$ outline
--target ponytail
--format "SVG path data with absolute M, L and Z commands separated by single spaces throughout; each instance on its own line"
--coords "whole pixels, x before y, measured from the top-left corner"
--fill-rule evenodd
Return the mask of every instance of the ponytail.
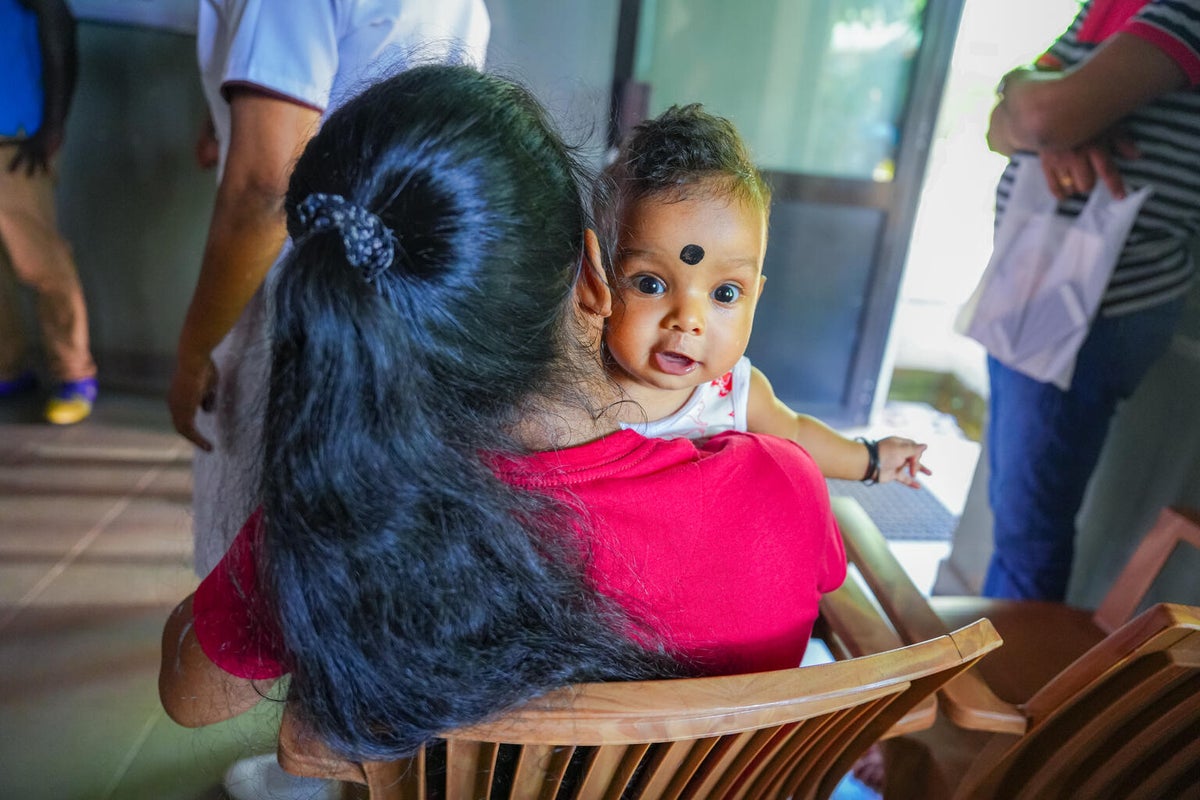
M 458 66 L 412 69 L 372 88 L 331 115 L 298 161 L 286 200 L 293 247 L 275 288 L 272 374 L 266 417 L 262 488 L 265 527 L 259 579 L 278 618 L 291 674 L 289 702 L 318 735 L 344 756 L 366 760 L 404 756 L 446 730 L 479 721 L 552 688 L 576 682 L 657 677 L 680 672 L 655 639 L 585 581 L 578 519 L 551 499 L 506 485 L 489 468 L 494 458 L 522 453 L 508 432 L 525 407 L 562 379 L 571 332 L 566 319 L 586 221 L 578 190 L 577 167 L 531 97 L 511 83 Z

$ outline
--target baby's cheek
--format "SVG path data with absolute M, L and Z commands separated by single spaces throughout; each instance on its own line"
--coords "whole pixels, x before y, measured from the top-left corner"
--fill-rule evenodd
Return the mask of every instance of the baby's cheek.
M 627 368 L 630 364 L 631 351 L 635 349 L 636 343 L 636 338 L 632 336 L 630 330 L 624 325 L 614 319 L 613 324 L 606 330 L 605 342 L 611 357 L 620 365 Z

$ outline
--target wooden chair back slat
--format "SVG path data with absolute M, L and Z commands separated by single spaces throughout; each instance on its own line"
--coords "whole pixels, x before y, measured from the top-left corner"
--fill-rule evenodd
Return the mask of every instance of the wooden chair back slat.
M 619 747 L 589 749 L 578 778 L 577 800 L 603 800 L 608 796 L 609 786 L 623 759 L 625 748 Z
M 623 797 L 644 759 L 651 745 L 644 742 L 617 748 L 622 756 L 613 773 L 605 794 L 605 800 L 619 800 Z
M 1200 716 L 1196 716 L 1189 728 L 1177 735 L 1178 747 L 1161 749 L 1165 752 L 1155 752 L 1149 770 L 1130 787 L 1126 795 L 1130 800 L 1159 800 L 1163 798 L 1181 798 L 1186 796 L 1186 792 L 1191 792 L 1193 797 L 1200 796 L 1200 780 L 1196 780 L 1197 766 L 1200 762 Z
M 668 796 L 678 796 L 712 742 L 706 739 L 698 741 L 668 741 L 646 746 L 646 752 L 637 768 L 636 785 L 642 787 L 642 792 L 668 798 Z M 680 771 L 683 775 L 683 783 L 679 782 Z M 702 748 L 701 752 L 695 752 L 697 747 Z
M 809 746 L 793 755 L 779 788 L 781 797 L 805 799 L 815 796 L 823 773 L 816 767 L 824 760 L 830 760 L 830 750 L 838 731 L 842 727 L 840 718 L 824 720 Z M 848 715 L 844 712 L 835 716 L 843 717 Z
M 1091 649 L 1029 701 L 1030 731 L 1006 746 L 1002 741 L 986 750 L 955 796 L 975 800 L 1022 800 L 1098 796 L 1119 798 L 1141 793 L 1140 784 L 1155 774 L 1155 785 L 1166 785 L 1180 779 L 1180 773 L 1162 769 L 1163 763 L 1200 775 L 1200 763 L 1188 737 L 1200 732 L 1196 722 L 1200 714 L 1200 609 L 1163 603 L 1144 612 Z
M 785 796 L 755 792 L 762 786 L 804 785 L 804 797 L 824 797 L 841 775 L 829 776 L 833 764 L 847 764 L 873 742 L 863 730 L 881 733 L 949 677 L 1000 645 L 992 625 L 984 619 L 956 632 L 899 649 L 845 661 L 772 672 L 704 678 L 586 685 L 552 693 L 492 721 L 451 732 L 433 762 L 435 773 L 430 776 L 430 755 L 424 750 L 411 759 L 363 766 L 373 800 L 461 797 L 530 800 L 580 798 L 584 800 L 753 798 Z M 516 765 L 496 755 L 517 747 Z M 505 784 L 506 793 L 496 792 L 497 783 Z M 294 745 L 281 742 L 280 753 Z
M 750 781 L 759 773 L 761 766 L 777 746 L 777 738 L 786 726 L 779 726 L 742 734 L 745 739 L 732 753 L 733 762 L 729 766 L 715 781 L 711 780 L 705 785 L 698 787 L 698 791 L 707 791 L 707 796 L 727 797 L 735 795 L 738 787 Z
M 800 798 L 814 796 L 823 773 L 817 766 L 823 763 L 833 763 L 842 748 L 848 744 L 848 729 L 855 729 L 873 719 L 880 709 L 895 701 L 909 687 L 905 686 L 893 697 L 876 699 L 863 704 L 828 715 L 821 723 L 809 745 L 795 755 L 789 767 L 789 774 L 782 784 L 782 796 Z
M 566 749 L 548 745 L 529 745 L 521 748 L 518 752 L 512 779 L 512 787 L 510 796 L 525 798 L 532 800 L 546 800 L 556 796 L 570 756 L 563 760 L 561 750 Z
M 673 800 L 681 795 L 689 781 L 715 743 L 715 739 L 707 738 L 698 740 L 690 740 L 656 743 L 649 746 L 636 782 L 641 794 Z
M 1132 716 L 1119 732 L 1108 732 L 1108 737 L 1117 739 L 1116 746 L 1108 748 L 1108 757 L 1101 758 L 1096 753 L 1076 773 L 1074 781 L 1079 787 L 1079 796 L 1100 795 L 1129 776 L 1137 775 L 1136 783 L 1145 781 L 1160 768 L 1159 762 L 1171 760 L 1173 753 L 1162 753 L 1163 742 L 1170 742 L 1183 733 L 1192 729 L 1200 718 L 1200 679 L 1183 674 L 1180 680 L 1173 681 L 1169 691 L 1164 692 L 1144 714 Z
M 1034 759 L 1017 759 L 1009 773 L 1023 786 L 1021 797 L 1029 798 L 1048 797 L 1061 791 L 1073 779 L 1083 763 L 1106 764 L 1119 774 L 1128 768 L 1131 754 L 1126 748 L 1127 738 L 1137 731 L 1131 727 L 1135 716 L 1157 715 L 1160 698 L 1187 676 L 1171 667 L 1168 659 L 1161 656 L 1142 659 L 1128 665 L 1110 680 L 1095 688 L 1089 697 L 1064 709 L 1065 714 L 1046 720 L 1047 731 L 1033 734 L 1024 748 L 1024 755 L 1035 755 Z M 1031 745 L 1036 741 L 1041 741 L 1040 754 Z M 1052 741 L 1055 747 L 1049 753 L 1043 751 Z
M 737 781 L 742 771 L 754 758 L 758 750 L 751 747 L 757 736 L 761 744 L 769 740 L 774 728 L 767 728 L 719 737 L 701 765 L 687 785 L 685 798 L 704 798 L 725 796 L 715 790 L 718 786 L 731 784 Z
M 447 741 L 446 746 L 446 800 L 464 800 L 468 798 L 475 800 L 490 800 L 490 793 L 498 749 L 497 744 L 491 743 L 456 741 Z
M 366 781 L 370 795 L 391 798 L 395 800 L 427 800 L 426 773 L 426 755 L 424 748 L 410 758 L 392 762 L 371 762 L 363 765 L 366 776 Z
M 738 800 L 751 800 L 755 798 L 783 796 L 782 785 L 790 774 L 791 768 L 802 755 L 809 743 L 817 735 L 821 720 L 811 719 L 805 721 L 782 726 L 776 729 L 771 753 L 755 777 L 749 776 L 746 784 L 738 789 L 734 797 Z
M 834 765 L 834 769 L 844 775 L 858 758 L 848 758 L 849 754 L 862 752 L 886 730 L 891 727 L 889 722 L 881 721 L 881 716 L 888 714 L 889 709 L 895 709 L 897 718 L 903 712 L 903 708 L 909 701 L 905 697 L 914 691 L 915 681 L 896 699 L 887 703 L 879 701 L 860 707 L 851 725 L 840 725 L 828 731 L 821 758 L 825 763 Z M 832 792 L 834 784 L 824 785 L 833 774 L 832 770 L 807 770 L 802 781 L 794 790 L 798 795 L 816 797 Z M 811 764 L 815 759 L 811 753 L 807 759 Z M 928 690 L 931 694 L 938 687 L 934 686 Z M 857 746 L 856 741 L 861 739 L 865 743 Z

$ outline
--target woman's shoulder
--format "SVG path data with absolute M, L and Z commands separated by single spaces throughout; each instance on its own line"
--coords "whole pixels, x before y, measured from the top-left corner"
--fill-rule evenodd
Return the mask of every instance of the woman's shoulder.
M 767 434 L 730 431 L 714 437 L 700 445 L 701 450 L 735 462 L 761 463 L 765 466 L 773 465 L 787 470 L 800 469 L 806 472 L 810 468 L 820 475 L 815 463 L 807 451 L 792 441 Z
M 800 475 L 823 480 L 815 463 L 805 450 L 791 441 L 770 435 L 733 431 L 726 431 L 704 440 L 674 439 L 670 440 L 644 439 L 629 454 L 636 454 L 635 461 L 648 470 L 697 467 L 706 472 L 728 473 L 730 477 L 741 479 L 771 473 L 791 476 Z
M 632 430 L 622 430 L 591 443 L 561 450 L 543 452 L 520 458 L 502 460 L 496 464 L 498 473 L 507 482 L 529 488 L 578 487 L 582 485 L 612 482 L 654 484 L 661 480 L 682 481 L 700 480 L 716 485 L 755 483 L 791 488 L 824 486 L 820 471 L 807 452 L 792 442 L 772 436 L 729 431 L 700 442 L 684 439 L 650 439 Z

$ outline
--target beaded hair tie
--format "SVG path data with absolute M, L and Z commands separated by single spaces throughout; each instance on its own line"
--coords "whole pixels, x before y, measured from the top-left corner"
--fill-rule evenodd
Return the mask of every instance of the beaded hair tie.
M 313 193 L 306 197 L 297 207 L 297 218 L 308 235 L 331 230 L 339 232 L 348 263 L 359 269 L 367 282 L 373 284 L 392 265 L 398 244 L 395 235 L 377 215 L 337 194 Z

